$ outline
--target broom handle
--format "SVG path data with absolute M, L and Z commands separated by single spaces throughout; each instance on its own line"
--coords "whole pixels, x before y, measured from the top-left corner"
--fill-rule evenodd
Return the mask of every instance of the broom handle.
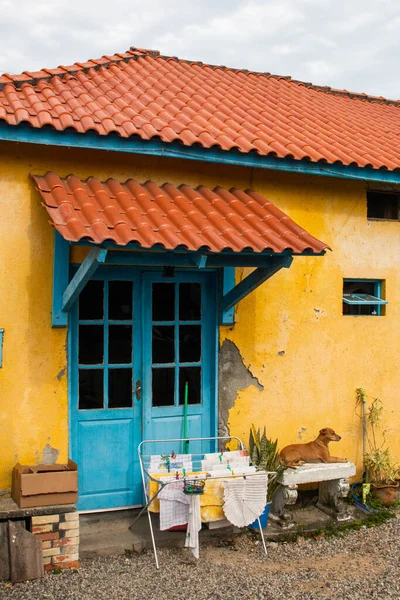
M 189 442 L 187 439 L 187 421 L 188 399 L 188 382 L 185 382 L 184 403 L 184 419 L 183 428 L 184 448 L 184 454 L 188 454 L 188 450 Z

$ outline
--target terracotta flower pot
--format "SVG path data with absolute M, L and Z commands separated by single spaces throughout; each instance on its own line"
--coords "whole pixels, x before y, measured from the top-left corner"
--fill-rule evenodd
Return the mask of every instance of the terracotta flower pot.
M 385 485 L 371 484 L 371 488 L 373 496 L 377 498 L 381 501 L 384 506 L 393 506 L 399 499 L 399 481 L 393 484 Z

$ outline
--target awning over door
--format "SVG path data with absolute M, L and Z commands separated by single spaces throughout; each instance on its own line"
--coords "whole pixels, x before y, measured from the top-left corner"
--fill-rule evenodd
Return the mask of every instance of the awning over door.
M 182 183 L 178 188 L 168 182 L 160 186 L 150 180 L 142 184 L 131 179 L 123 183 L 110 178 L 104 183 L 93 177 L 84 181 L 73 175 L 63 178 L 52 171 L 44 175 L 32 175 L 43 200 L 43 205 L 51 219 L 51 223 L 59 233 L 55 240 L 52 325 L 58 327 L 67 325 L 67 313 L 99 265 L 118 265 L 174 267 L 219 268 L 222 276 L 220 308 L 222 324 L 232 322 L 234 305 L 281 269 L 289 267 L 295 255 L 322 256 L 329 246 L 311 235 L 262 195 L 252 190 L 226 189 L 219 186 L 213 189 L 200 185 L 196 189 Z M 92 249 L 70 282 L 69 276 L 69 244 L 91 245 Z M 255 267 L 254 271 L 236 285 L 234 267 Z
M 240 252 L 244 251 L 299 254 L 304 253 L 319 254 L 330 247 L 311 235 L 259 193 L 251 190 L 227 189 L 218 186 L 212 190 L 202 185 L 194 188 L 184 184 L 177 187 L 169 183 L 159 186 L 151 181 L 141 184 L 131 179 L 123 183 L 110 178 L 104 183 L 93 177 L 83 181 L 73 175 L 64 179 L 51 171 L 43 176 L 33 176 L 53 225 L 65 239 L 71 242 L 87 241 L 97 244 L 112 242 L 119 246 L 135 243 L 145 250 L 160 246 L 167 250 L 182 248 L 190 251 L 207 250 L 211 252 Z

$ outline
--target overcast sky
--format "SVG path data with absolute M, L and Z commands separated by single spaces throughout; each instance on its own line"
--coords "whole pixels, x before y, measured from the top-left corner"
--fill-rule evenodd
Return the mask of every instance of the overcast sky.
M 14 73 L 76 62 L 124 51 L 131 46 L 157 49 L 166 55 L 240 68 L 275 73 L 314 83 L 398 99 L 400 95 L 399 61 L 400 57 L 400 0 L 0 0 L 0 72 Z

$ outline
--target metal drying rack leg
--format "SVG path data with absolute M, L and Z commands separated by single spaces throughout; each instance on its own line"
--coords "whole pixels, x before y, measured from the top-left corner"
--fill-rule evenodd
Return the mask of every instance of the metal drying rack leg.
M 151 536 L 153 548 L 154 555 L 156 564 L 156 568 L 159 569 L 159 566 L 158 557 L 155 539 L 153 529 L 152 521 L 150 512 L 148 507 L 147 506 L 147 511 Z
M 152 543 L 154 556 L 155 558 L 156 568 L 159 569 L 159 564 L 157 551 L 152 522 L 149 506 L 150 504 L 158 494 L 156 494 L 150 501 L 147 493 L 145 475 L 143 464 L 142 457 L 140 452 L 141 444 L 139 444 L 138 449 L 139 457 L 139 461 L 141 472 L 143 487 L 146 503 L 147 512 Z
M 265 542 L 264 533 L 261 525 L 260 518 L 257 518 L 261 537 L 265 554 L 266 555 L 268 555 L 266 546 Z

